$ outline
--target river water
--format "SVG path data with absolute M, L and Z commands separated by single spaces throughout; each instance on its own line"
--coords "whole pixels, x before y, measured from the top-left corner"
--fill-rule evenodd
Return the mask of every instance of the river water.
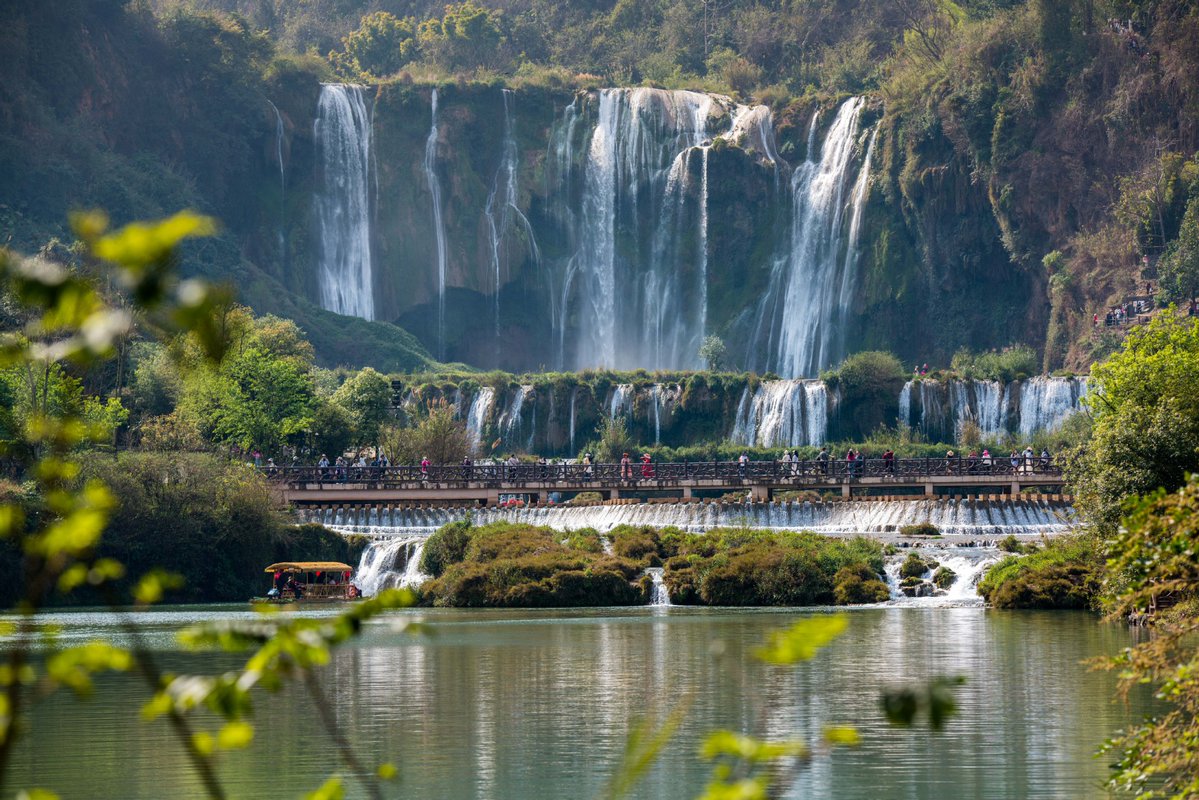
M 771 632 L 820 611 L 660 608 L 514 611 L 410 610 L 371 624 L 357 644 L 338 652 L 321 676 L 340 723 L 367 761 L 394 761 L 402 771 L 386 796 L 433 798 L 588 798 L 597 796 L 617 765 L 629 729 L 646 716 L 661 717 L 681 702 L 690 706 L 681 728 L 632 796 L 677 799 L 697 796 L 710 772 L 695 754 L 703 733 L 720 727 L 815 741 L 826 724 L 855 724 L 863 737 L 861 748 L 817 754 L 789 796 L 811 798 L 1072 798 L 1101 796 L 1106 760 L 1092 757 L 1103 737 L 1136 719 L 1144 699 L 1130 708 L 1112 701 L 1114 677 L 1081 667 L 1080 660 L 1115 652 L 1131 643 L 1136 632 L 1080 612 L 1004 612 L 975 607 L 881 607 L 850 609 L 848 631 L 809 663 L 786 669 L 754 662 L 751 651 Z M 16 753 L 12 786 L 43 786 L 70 798 L 188 798 L 202 795 L 164 723 L 138 721 L 146 690 L 132 677 L 102 677 L 95 699 L 83 704 L 59 694 L 39 704 L 31 729 Z M 223 756 L 220 773 L 235 798 L 298 797 L 338 766 L 302 692 L 289 690 L 257 699 L 257 739 L 249 750 Z M 881 717 L 878 699 L 881 686 L 953 674 L 968 676 L 958 694 L 962 712 L 940 733 L 892 728 Z M 245 606 L 169 607 L 137 616 L 165 668 L 219 671 L 237 663 L 229 654 L 184 655 L 174 643 L 174 632 L 188 623 L 250 616 Z M 47 616 L 69 642 L 95 637 L 120 641 L 117 617 L 107 612 L 70 612 Z M 417 618 L 432 624 L 428 636 L 400 632 L 394 622 Z M 351 783 L 349 797 L 363 796 Z

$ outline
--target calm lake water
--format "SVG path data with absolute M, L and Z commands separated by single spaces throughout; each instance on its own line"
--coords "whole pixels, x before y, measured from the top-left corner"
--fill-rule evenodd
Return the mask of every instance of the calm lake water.
M 818 754 L 789 796 L 811 798 L 1102 798 L 1107 759 L 1092 756 L 1105 735 L 1139 718 L 1138 709 L 1112 702 L 1114 676 L 1087 671 L 1080 660 L 1116 652 L 1137 634 L 1121 626 L 1098 623 L 1093 615 L 1064 612 L 1003 612 L 978 608 L 876 608 L 851 610 L 848 632 L 811 662 L 792 669 L 755 663 L 750 653 L 768 634 L 816 611 L 673 609 L 559 611 L 412 611 L 372 625 L 359 643 L 338 653 L 322 678 L 340 722 L 366 759 L 400 764 L 401 779 L 387 788 L 388 796 L 430 798 L 592 798 L 615 769 L 629 728 L 646 716 L 665 716 L 679 701 L 690 703 L 686 720 L 634 797 L 682 799 L 698 795 L 710 770 L 695 755 L 704 732 L 720 727 L 815 740 L 827 724 L 855 724 L 864 738 L 861 748 Z M 107 677 L 92 701 L 81 703 L 61 694 L 43 702 L 16 757 L 14 786 L 44 786 L 67 798 L 191 798 L 202 792 L 163 722 L 141 723 L 137 712 L 148 693 L 134 678 Z M 333 751 L 299 690 L 259 697 L 257 738 L 250 750 L 225 756 L 220 769 L 233 798 L 301 797 L 337 766 Z M 965 674 L 969 682 L 958 691 L 962 711 L 942 733 L 891 728 L 883 721 L 878 702 L 880 686 L 948 674 Z M 245 606 L 169 608 L 138 616 L 166 668 L 180 669 L 196 660 L 174 648 L 174 632 L 188 623 L 250 615 Z M 105 612 L 52 614 L 65 639 L 120 638 L 116 617 Z M 433 624 L 433 634 L 419 637 L 396 631 L 393 621 L 416 617 Z M 226 654 L 198 656 L 205 669 L 217 671 L 237 662 Z

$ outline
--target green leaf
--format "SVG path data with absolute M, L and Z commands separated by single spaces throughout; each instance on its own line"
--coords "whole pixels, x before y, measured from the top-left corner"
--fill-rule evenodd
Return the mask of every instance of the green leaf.
M 216 741 L 210 733 L 204 731 L 200 731 L 193 734 L 192 739 L 193 746 L 197 752 L 204 756 L 211 756 L 216 748 Z
M 161 600 L 165 591 L 182 587 L 184 582 L 182 576 L 159 569 L 154 569 L 142 576 L 134 590 L 133 594 L 135 602 L 139 605 L 153 605 Z
M 831 745 L 849 746 L 852 747 L 859 745 L 861 741 L 860 736 L 855 728 L 846 726 L 830 726 L 824 730 L 824 738 L 825 742 Z
M 218 735 L 218 746 L 223 750 L 241 749 L 247 747 L 252 741 L 254 737 L 254 728 L 251 724 L 244 721 L 231 721 L 223 726 Z
M 212 236 L 216 231 L 216 222 L 212 218 L 184 211 L 159 222 L 133 222 L 113 233 L 103 236 L 95 241 L 92 250 L 96 257 L 130 268 L 138 268 L 161 261 L 181 242 L 186 238 Z
M 379 765 L 376 772 L 378 778 L 382 780 L 388 781 L 396 779 L 398 776 L 398 768 L 392 763 L 386 762 Z
M 59 800 L 59 795 L 47 789 L 35 788 L 19 790 L 16 795 L 16 800 Z
M 344 788 L 339 777 L 334 776 L 329 779 L 318 789 L 306 795 L 306 800 L 343 800 L 344 796 Z
M 811 617 L 798 622 L 786 631 L 771 634 L 768 645 L 758 649 L 755 654 L 759 659 L 768 663 L 783 665 L 794 664 L 811 659 L 817 651 L 836 639 L 847 628 L 847 618 L 842 614 Z

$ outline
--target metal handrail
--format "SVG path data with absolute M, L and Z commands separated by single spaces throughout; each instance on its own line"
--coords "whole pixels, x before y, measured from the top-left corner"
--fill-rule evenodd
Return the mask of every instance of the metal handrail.
M 697 461 L 651 463 L 537 464 L 405 465 L 391 465 L 386 467 L 332 466 L 259 467 L 268 478 L 289 484 L 364 483 L 379 485 L 452 485 L 517 486 L 553 483 L 597 487 L 643 483 L 665 484 L 699 481 L 717 481 L 731 484 L 782 483 L 820 480 L 839 483 L 867 478 L 911 479 L 956 476 L 1061 476 L 1061 468 L 1052 460 L 1039 457 L 952 457 L 832 459 L 810 459 L 794 462 L 772 461 L 750 461 L 743 465 L 736 461 Z

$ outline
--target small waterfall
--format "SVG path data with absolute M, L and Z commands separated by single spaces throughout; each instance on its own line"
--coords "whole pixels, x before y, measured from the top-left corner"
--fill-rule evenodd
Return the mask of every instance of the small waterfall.
M 762 382 L 751 396 L 747 387 L 740 402 L 731 438 L 735 444 L 765 447 L 813 445 L 822 445 L 826 439 L 829 401 L 826 385 L 821 381 L 780 380 Z
M 467 416 L 467 428 L 473 451 L 477 454 L 481 452 L 482 435 L 494 405 L 495 391 L 493 387 L 487 386 L 481 386 L 472 400 Z
M 772 281 L 772 291 L 784 291 L 781 307 L 777 371 L 790 376 L 814 375 L 840 355 L 839 340 L 846 326 L 855 282 L 856 239 L 870 166 L 864 162 L 850 198 L 850 231 L 843 232 L 843 219 L 853 154 L 857 143 L 863 99 L 857 96 L 846 101 L 838 111 L 821 148 L 819 163 L 812 152 L 792 176 L 794 211 L 788 256 L 775 267 L 785 271 L 785 281 Z
M 494 276 L 494 323 L 497 346 L 501 346 L 500 329 L 500 295 L 502 283 L 502 267 L 506 260 L 505 240 L 514 221 L 522 227 L 530 254 L 535 262 L 539 261 L 539 253 L 531 224 L 519 208 L 518 195 L 517 146 L 513 130 L 513 113 L 514 91 L 509 89 L 502 89 L 504 114 L 503 133 L 500 161 L 487 202 L 485 210 L 489 234 L 491 263 Z
M 663 401 L 663 388 L 662 384 L 654 384 L 651 390 L 655 437 L 655 445 L 661 444 L 661 413 Z
M 1028 437 L 1039 431 L 1053 431 L 1060 427 L 1067 418 L 1080 409 L 1080 402 L 1089 389 L 1086 377 L 1065 378 L 1038 376 L 1025 381 L 1020 388 L 1019 433 L 1023 437 Z
M 1001 559 L 1005 554 L 992 547 L 961 547 L 955 548 L 921 547 L 914 550 L 927 560 L 936 561 L 937 565 L 926 574 L 925 580 L 930 580 L 937 568 L 944 567 L 956 574 L 953 581 L 946 590 L 928 584 L 921 588 L 926 593 L 916 597 L 909 597 L 901 589 L 900 568 L 909 551 L 904 551 L 888 558 L 885 567 L 885 574 L 892 601 L 904 606 L 924 606 L 928 607 L 949 606 L 981 606 L 984 602 L 977 592 L 978 583 L 987 569 Z
M 650 606 L 664 607 L 673 605 L 670 599 L 668 590 L 665 584 L 663 576 L 664 572 L 664 568 L 660 567 L 650 567 L 645 570 L 646 574 L 651 578 L 652 586 L 650 601 Z
M 515 446 L 514 439 L 521 430 L 523 422 L 523 408 L 527 397 L 533 394 L 534 387 L 530 385 L 520 385 L 517 390 L 507 410 L 501 418 L 499 426 L 502 432 L 505 446 L 509 448 Z
M 576 411 L 578 390 L 578 386 L 575 386 L 571 393 L 569 421 L 569 431 L 570 453 L 573 457 L 576 453 L 575 446 L 576 420 Z
M 634 393 L 632 384 L 619 384 L 614 388 L 609 405 L 609 416 L 614 419 L 619 416 L 628 416 L 632 410 L 632 402 Z
M 998 381 L 974 381 L 973 386 L 975 401 L 975 410 L 974 417 L 984 439 L 1000 439 L 1008 433 L 1008 388 Z
M 441 194 L 441 184 L 436 172 L 437 151 L 439 134 L 438 125 L 438 90 L 434 88 L 431 94 L 431 127 L 426 143 L 423 166 L 432 201 L 432 212 L 436 245 L 438 285 L 438 359 L 445 360 L 445 302 L 447 271 L 447 245 L 443 217 Z
M 374 319 L 369 188 L 371 157 L 371 119 L 368 113 L 363 87 L 340 84 L 323 84 L 320 94 L 314 132 L 322 175 L 315 201 L 319 240 L 319 259 L 318 276 L 321 306 L 336 313 Z
M 385 588 L 414 588 L 429 578 L 418 569 L 427 536 L 403 536 L 378 539 L 370 543 L 363 553 L 352 581 L 366 597 L 371 597 Z
M 913 381 L 908 380 L 903 386 L 900 392 L 898 406 L 899 406 L 898 421 L 902 426 L 910 428 L 912 424 L 911 393 Z
M 285 170 L 284 163 L 283 148 L 285 137 L 285 128 L 282 116 L 276 105 L 268 99 L 267 101 L 273 110 L 276 122 L 275 141 L 276 139 L 276 157 L 279 170 L 281 185 L 281 196 L 285 197 L 286 191 Z

